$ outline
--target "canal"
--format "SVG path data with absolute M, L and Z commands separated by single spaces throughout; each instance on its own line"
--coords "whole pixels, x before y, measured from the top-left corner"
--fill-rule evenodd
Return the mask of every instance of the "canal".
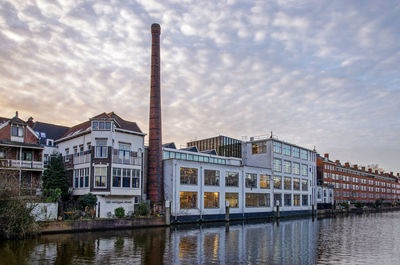
M 9 241 L 3 240 L 0 244 L 0 264 L 12 265 L 17 264 L 192 264 L 351 264 L 400 264 L 400 212 L 389 212 L 372 214 L 341 216 L 331 219 L 323 219 L 312 221 L 312 219 L 299 219 L 283 220 L 278 223 L 266 222 L 244 222 L 228 225 L 223 224 L 189 225 L 176 227 L 82 233 L 50 235 L 44 235 L 33 239 Z

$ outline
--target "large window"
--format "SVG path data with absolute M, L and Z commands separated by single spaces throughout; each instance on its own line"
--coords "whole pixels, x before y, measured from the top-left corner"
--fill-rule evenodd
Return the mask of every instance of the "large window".
M 282 170 L 282 160 L 280 159 L 274 158 L 273 161 L 273 170 L 277 172 L 281 172 Z
M 265 189 L 269 189 L 270 187 L 270 176 L 268 175 L 260 174 L 260 188 Z
M 132 188 L 140 188 L 140 170 L 138 169 L 132 169 Z
M 256 142 L 252 144 L 252 154 L 265 153 L 266 153 L 266 141 L 262 141 L 264 142 Z
M 131 169 L 127 169 L 125 168 L 123 169 L 122 170 L 122 187 L 127 188 L 131 187 Z
M 291 196 L 293 195 L 289 194 L 284 194 L 284 206 L 293 206 L 291 205 L 292 203 L 291 204 L 292 199 Z
M 300 179 L 298 178 L 293 178 L 293 189 L 296 190 L 300 190 Z
M 96 153 L 96 158 L 106 158 L 107 156 L 107 149 L 108 151 L 107 144 L 107 140 L 105 139 L 96 139 L 96 150 L 95 155 Z
M 284 189 L 287 190 L 291 190 L 292 188 L 291 181 L 291 177 L 284 177 Z
M 89 168 L 85 168 L 85 172 L 84 170 L 85 175 L 84 178 L 85 178 L 85 182 L 84 187 L 89 187 Z
M 282 206 L 282 195 L 280 194 L 274 194 L 274 206 L 278 206 L 276 205 Z
M 219 192 L 204 192 L 204 208 L 219 208 Z
M 123 143 L 119 143 L 118 157 L 119 163 L 128 164 L 129 164 L 130 160 L 131 152 L 130 153 L 131 147 L 131 145 L 129 144 Z
M 238 208 L 239 206 L 239 198 L 238 193 L 227 193 L 229 192 L 225 193 L 225 202 L 229 202 L 229 207 L 232 208 Z
M 302 182 L 302 191 L 308 191 L 308 180 L 303 179 Z
M 291 162 L 289 161 L 283 161 L 284 173 L 286 173 L 290 174 L 291 172 Z
M 270 194 L 256 193 L 246 193 L 246 207 L 269 207 L 270 205 Z
M 245 181 L 246 185 L 246 188 L 257 188 L 257 174 L 250 173 L 246 173 L 246 177 Z
M 280 142 L 273 142 L 273 149 L 275 153 L 282 153 L 282 146 Z
M 183 209 L 193 209 L 197 208 L 197 192 L 180 192 L 180 208 Z
M 107 185 L 106 181 L 107 177 L 107 167 L 95 167 L 94 169 L 95 187 L 105 188 Z
M 140 186 L 140 170 L 136 169 L 117 168 L 113 168 L 112 174 L 113 172 L 112 185 L 113 187 L 132 188 L 139 188 Z
M 121 187 L 121 168 L 113 168 L 113 187 Z
M 301 149 L 300 152 L 301 159 L 306 160 L 308 160 L 308 154 L 307 150 Z
M 304 206 L 308 206 L 308 195 L 302 195 L 302 205 Z
M 292 147 L 292 156 L 296 158 L 300 158 L 300 149 L 296 147 Z
M 302 163 L 301 168 L 302 176 L 308 176 L 308 166 L 303 164 Z
M 11 136 L 22 137 L 23 137 L 23 127 L 13 126 L 11 126 Z
M 273 180 L 274 189 L 282 189 L 282 177 L 279 176 L 275 176 L 274 175 Z
M 298 194 L 294 194 L 293 197 L 293 206 L 300 206 L 300 195 Z
M 105 121 L 93 121 L 92 124 L 92 129 L 95 130 L 111 130 L 111 122 Z
M 294 161 L 293 166 L 293 174 L 300 175 L 300 165 L 299 163 L 295 163 Z
M 237 172 L 226 172 L 225 181 L 225 186 L 237 187 L 239 186 L 238 181 L 239 183 L 239 173 Z
M 220 180 L 220 171 L 216 170 L 211 170 L 205 169 L 204 172 L 204 185 L 219 186 Z
M 282 144 L 283 154 L 287 156 L 291 156 L 291 149 L 290 145 L 284 144 Z
M 181 168 L 180 169 L 180 184 L 193 185 L 197 185 L 198 171 L 198 169 L 196 168 L 187 168 L 183 167 Z

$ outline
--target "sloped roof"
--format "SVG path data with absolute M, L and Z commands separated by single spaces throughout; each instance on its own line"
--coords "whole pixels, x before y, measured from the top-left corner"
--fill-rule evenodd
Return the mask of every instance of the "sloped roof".
M 43 138 L 41 137 L 40 143 L 42 144 L 46 144 L 44 139 L 51 139 L 55 140 L 59 139 L 70 129 L 69 127 L 52 124 L 41 122 L 35 122 L 32 129 L 35 131 L 40 132 L 44 132 L 47 136 Z
M 5 122 L 9 121 L 9 118 L 0 117 L 0 124 L 1 124 Z
M 176 146 L 174 142 L 169 142 L 171 143 L 166 143 L 161 146 L 165 148 L 176 149 Z
M 103 113 L 99 114 L 89 119 L 89 121 L 84 122 L 69 128 L 69 130 L 64 133 L 61 138 L 71 136 L 75 133 L 82 132 L 88 130 L 91 126 L 91 120 L 101 119 L 108 120 L 112 120 L 116 121 L 117 128 L 142 133 L 142 132 L 136 123 L 137 122 L 132 122 L 124 120 L 113 112 L 107 113 Z

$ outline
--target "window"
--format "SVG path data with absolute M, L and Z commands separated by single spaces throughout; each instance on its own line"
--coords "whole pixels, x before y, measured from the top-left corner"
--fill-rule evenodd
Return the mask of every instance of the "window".
M 93 121 L 92 124 L 92 129 L 95 130 L 111 130 L 111 122 L 103 121 Z
M 274 206 L 278 206 L 276 205 L 282 206 L 282 199 L 281 194 L 274 194 Z
M 293 189 L 296 190 L 300 190 L 300 179 L 298 178 L 293 178 Z
M 275 153 L 282 153 L 282 147 L 281 143 L 277 142 L 273 142 L 273 148 Z
M 306 160 L 308 160 L 308 152 L 306 150 L 302 149 L 301 148 L 300 153 L 301 159 Z
M 219 208 L 219 192 L 204 192 L 204 208 Z
M 274 189 L 282 189 L 282 178 L 279 176 L 275 176 L 274 175 L 273 180 Z
M 308 166 L 303 164 L 302 163 L 301 168 L 302 176 L 308 176 L 308 169 L 307 171 Z
M 220 178 L 220 171 L 216 170 L 211 170 L 205 169 L 204 172 L 204 185 L 219 186 Z
M 79 171 L 80 170 L 76 169 L 74 171 L 74 187 L 77 188 L 79 187 Z
M 284 189 L 287 190 L 291 190 L 292 188 L 291 181 L 291 177 L 284 177 Z
M 4 150 L 0 150 L 0 158 L 5 158 L 6 156 L 6 154 Z
M 126 188 L 130 188 L 131 186 L 131 169 L 127 169 L 126 168 L 122 169 L 122 187 Z
M 239 207 L 238 202 L 239 204 L 238 193 L 225 193 L 225 202 L 229 202 L 229 207 L 232 208 L 237 208 Z
M 95 183 L 95 187 L 105 188 L 107 186 L 106 182 L 107 176 L 107 167 L 95 167 L 94 170 Z
M 132 188 L 140 188 L 140 170 L 138 169 L 132 169 Z
M 11 126 L 11 136 L 19 137 L 23 137 L 23 127 L 13 126 Z
M 269 189 L 270 187 L 270 176 L 268 175 L 260 174 L 260 188 L 265 189 Z
M 300 149 L 296 147 L 292 147 L 292 156 L 296 158 L 300 158 Z
M 300 195 L 298 194 L 294 194 L 293 197 L 293 206 L 300 206 Z
M 197 192 L 180 192 L 180 208 L 183 209 L 193 209 L 197 208 Z
M 107 156 L 107 140 L 105 139 L 96 139 L 96 150 L 95 155 L 96 153 L 96 158 L 106 158 Z
M 284 173 L 289 173 L 290 175 L 291 171 L 291 162 L 289 161 L 283 161 Z
M 291 194 L 284 194 L 284 206 L 292 206 L 291 199 Z
M 246 173 L 246 177 L 245 182 L 246 188 L 257 188 L 257 174 L 250 173 Z
M 82 189 L 84 186 L 84 175 L 85 171 L 84 171 L 85 169 L 83 168 L 81 169 L 79 169 L 79 185 Z
M 54 146 L 54 140 L 50 139 L 46 139 L 46 144 L 49 146 Z
M 197 185 L 198 169 L 196 168 L 186 168 L 182 167 L 181 169 L 180 167 L 180 184 L 193 185 Z
M 69 161 L 69 149 L 67 149 L 69 148 L 65 149 L 65 161 Z
M 291 156 L 291 149 L 290 145 L 284 144 L 282 144 L 283 154 L 287 156 Z
M 308 180 L 303 179 L 302 182 L 302 191 L 308 191 Z
M 266 153 L 266 141 L 264 141 L 262 142 L 253 143 L 252 145 L 252 154 L 265 153 Z
M 273 167 L 274 171 L 279 172 L 283 171 L 282 170 L 282 160 L 280 159 L 274 158 L 273 163 Z
M 300 175 L 300 165 L 299 163 L 295 163 L 294 161 L 293 166 L 293 174 Z
M 129 164 L 130 160 L 131 152 L 130 153 L 131 147 L 131 145 L 129 144 L 123 143 L 119 143 L 118 158 L 118 162 L 121 163 L 125 164 Z
M 239 177 L 239 173 L 235 172 L 226 172 L 225 182 L 225 186 L 238 187 Z
M 91 142 L 87 143 L 87 150 L 90 151 L 91 151 L 91 143 L 89 143 Z
M 269 207 L 270 205 L 270 194 L 256 193 L 246 193 L 246 207 Z
M 302 205 L 304 206 L 308 206 L 308 195 L 302 195 Z
M 84 179 L 85 177 L 85 182 L 84 187 L 89 187 L 89 168 L 85 168 L 84 175 L 85 173 Z

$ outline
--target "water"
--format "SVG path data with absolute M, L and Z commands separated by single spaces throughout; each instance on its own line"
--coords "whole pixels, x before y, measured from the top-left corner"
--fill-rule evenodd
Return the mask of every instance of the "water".
M 263 222 L 253 222 L 224 225 L 188 225 L 177 228 L 160 228 L 52 235 L 46 235 L 32 239 L 16 241 L 1 241 L 0 246 L 0 264 L 10 265 L 15 264 L 352 264 L 400 264 L 400 212 L 392 212 L 364 215 L 356 215 L 318 220 L 304 219 L 286 220 L 279 223 Z

